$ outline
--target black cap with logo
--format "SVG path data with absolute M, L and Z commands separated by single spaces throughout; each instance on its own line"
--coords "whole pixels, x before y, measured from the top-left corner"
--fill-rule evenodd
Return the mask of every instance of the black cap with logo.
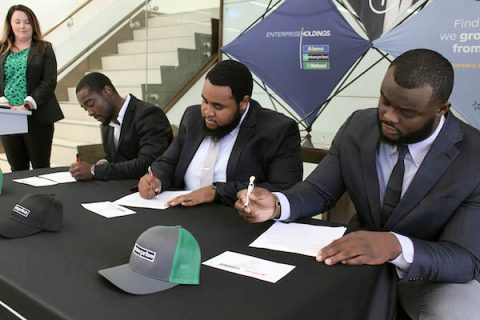
M 61 230 L 63 223 L 63 205 L 54 195 L 48 194 L 27 194 L 16 204 L 9 215 L 0 216 L 0 235 L 9 238 L 19 238 L 34 234 L 43 231 L 53 231 L 57 232 Z

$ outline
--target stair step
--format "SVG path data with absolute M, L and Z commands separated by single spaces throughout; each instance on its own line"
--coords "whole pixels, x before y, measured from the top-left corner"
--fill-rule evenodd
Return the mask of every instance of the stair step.
M 210 19 L 219 17 L 219 8 L 211 8 L 213 9 L 201 10 L 193 12 L 188 12 L 175 14 L 171 14 L 165 15 L 149 18 L 148 23 L 149 27 L 154 26 L 162 26 L 181 23 L 187 23 L 203 21 L 210 21 Z
M 70 120 L 91 121 L 96 121 L 88 116 L 87 112 L 76 102 L 64 101 L 60 101 L 60 106 L 65 117 L 65 119 Z
M 165 37 L 178 36 L 190 35 L 196 32 L 210 34 L 211 32 L 211 24 L 206 22 L 204 23 L 186 24 L 161 27 L 149 27 L 146 33 L 145 29 L 133 30 L 134 40 L 145 40 L 148 36 L 148 39 L 160 39 Z
M 176 50 L 174 51 L 167 51 L 152 53 L 148 54 L 148 56 L 144 54 L 121 54 L 101 57 L 102 63 L 102 68 L 105 70 L 114 70 L 122 68 L 125 69 L 143 69 L 149 66 L 171 65 L 178 66 L 178 55 Z
M 113 84 L 117 90 L 120 96 L 125 97 L 126 97 L 127 94 L 131 94 L 140 99 L 142 99 L 142 91 L 141 84 L 140 84 L 136 86 L 130 86 L 116 85 L 114 82 Z M 70 87 L 66 90 L 68 90 L 68 95 L 69 101 L 61 102 L 69 105 L 73 105 L 79 108 L 83 113 L 87 114 L 85 110 L 81 108 L 76 98 L 76 88 L 72 87 Z
M 87 144 L 92 143 L 100 143 L 101 139 L 100 127 L 100 123 L 94 120 L 90 120 L 86 121 L 78 120 L 63 119 L 55 124 L 55 133 L 53 137 L 66 140 L 73 139 L 84 142 Z
M 161 75 L 160 66 L 156 66 L 158 67 L 145 70 L 127 70 L 123 69 L 113 70 L 94 70 L 102 73 L 109 77 L 113 84 L 121 84 L 125 86 L 131 86 L 131 87 L 146 83 L 161 83 Z
M 129 54 L 142 53 L 149 52 L 156 52 L 168 49 L 181 47 L 182 48 L 195 49 L 195 38 L 193 34 L 191 35 L 180 36 L 172 37 L 166 37 L 158 39 L 150 40 L 149 39 L 148 43 L 144 40 L 137 40 L 123 42 L 118 44 L 118 50 L 119 54 Z

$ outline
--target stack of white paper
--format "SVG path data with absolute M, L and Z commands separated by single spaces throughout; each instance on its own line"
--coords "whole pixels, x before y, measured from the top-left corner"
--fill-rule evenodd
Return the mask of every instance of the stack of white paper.
M 340 238 L 344 234 L 346 227 L 331 227 L 308 225 L 306 224 L 277 222 L 250 244 L 250 246 L 255 247 L 302 254 L 315 257 L 320 249 L 327 245 L 334 240 Z
M 168 202 L 172 199 L 178 196 L 192 192 L 190 191 L 166 191 L 161 193 L 152 199 L 146 199 L 142 198 L 138 192 L 130 194 L 119 199 L 114 202 L 114 203 L 125 206 L 146 208 L 157 209 L 165 209 L 169 207 Z

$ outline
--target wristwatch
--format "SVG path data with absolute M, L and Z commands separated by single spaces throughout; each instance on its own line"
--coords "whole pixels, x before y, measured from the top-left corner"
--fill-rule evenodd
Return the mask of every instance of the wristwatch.
M 269 219 L 276 219 L 280 218 L 281 212 L 281 206 L 280 201 L 278 197 L 275 193 L 272 193 L 275 203 L 275 207 L 274 212 L 271 218 Z

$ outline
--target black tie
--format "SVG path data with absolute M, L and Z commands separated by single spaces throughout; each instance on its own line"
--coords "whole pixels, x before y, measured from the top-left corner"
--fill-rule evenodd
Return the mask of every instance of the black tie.
M 404 158 L 408 150 L 408 146 L 404 145 L 400 145 L 397 147 L 398 155 L 398 159 L 392 171 L 385 190 L 384 197 L 382 212 L 382 225 L 386 224 L 385 223 L 400 200 L 402 191 L 403 178 L 405 169 L 404 162 Z

